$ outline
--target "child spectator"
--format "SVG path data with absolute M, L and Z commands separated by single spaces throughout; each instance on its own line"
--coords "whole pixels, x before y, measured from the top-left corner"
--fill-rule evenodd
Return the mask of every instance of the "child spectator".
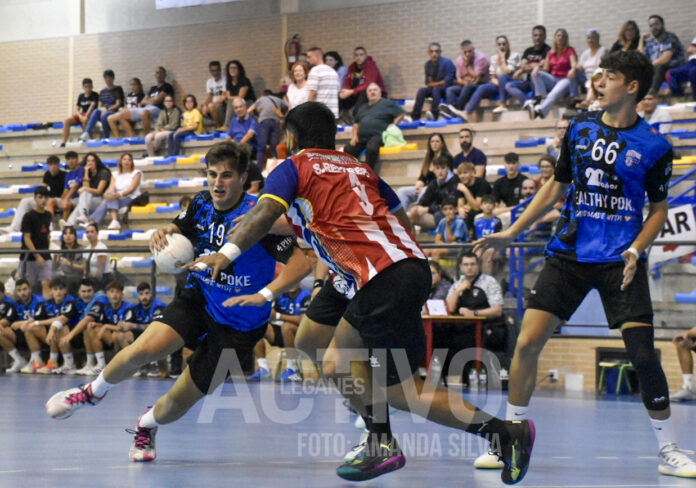
M 140 104 L 145 96 L 140 78 L 135 77 L 130 80 L 130 88 L 131 90 L 125 98 L 125 107 L 121 110 L 132 110 L 137 108 Z M 110 128 L 113 133 L 114 137 L 119 138 L 121 135 L 118 127 L 118 123 L 120 119 L 119 114 L 113 114 L 108 116 L 107 120 Z
M 168 140 L 169 134 L 178 129 L 181 122 L 181 111 L 175 104 L 174 99 L 172 95 L 167 95 L 164 100 L 164 108 L 161 110 L 155 123 L 155 130 L 146 135 L 145 140 L 148 156 L 155 157 L 164 142 Z
M 477 240 L 494 233 L 502 231 L 502 223 L 500 219 L 492 214 L 496 203 L 492 195 L 489 194 L 482 197 L 481 208 L 482 213 L 474 222 L 475 237 Z M 478 250 L 477 255 L 481 263 L 482 271 L 487 274 L 493 274 L 493 261 L 495 250 L 490 248 L 483 251 Z
M 463 243 L 468 241 L 468 230 L 464 219 L 457 214 L 457 201 L 453 198 L 449 198 L 443 201 L 441 209 L 443 217 L 438 223 L 436 230 L 435 244 L 442 244 Z M 448 253 L 448 249 L 440 249 L 431 251 L 431 258 L 436 259 Z
M 40 251 L 45 252 L 31 252 L 22 255 L 22 263 L 20 267 L 20 278 L 26 278 L 32 285 L 41 283 L 43 296 L 49 296 L 49 285 L 52 275 L 52 265 L 50 253 L 48 253 L 50 238 L 51 215 L 46 210 L 46 202 L 50 192 L 45 186 L 39 186 L 34 192 L 36 207 L 25 214 L 21 223 L 22 241 L 21 248 L 25 250 Z
M 90 138 L 93 129 L 98 120 L 101 122 L 103 134 L 106 139 L 110 136 L 110 129 L 108 121 L 108 117 L 116 112 L 123 106 L 124 100 L 124 93 L 122 87 L 114 84 L 115 75 L 113 71 L 109 69 L 104 71 L 103 76 L 106 87 L 100 91 L 99 98 L 99 107 L 92 112 L 86 127 L 79 139 L 83 142 Z
M 211 76 L 206 83 L 206 98 L 202 105 L 201 111 L 204 117 L 209 116 L 212 118 L 217 128 L 221 129 L 223 123 L 225 107 L 226 78 L 221 75 L 221 65 L 219 61 L 211 61 L 209 64 L 209 72 Z
M 83 78 L 82 83 L 83 92 L 78 97 L 76 107 L 77 109 L 73 115 L 64 121 L 62 142 L 60 143 L 60 147 L 64 147 L 69 137 L 70 128 L 74 125 L 81 125 L 84 131 L 94 109 L 96 108 L 99 101 L 99 95 L 93 91 L 93 81 L 89 78 Z
M 168 134 L 168 153 L 170 156 L 179 154 L 181 142 L 186 136 L 194 134 L 201 134 L 205 131 L 203 125 L 203 117 L 197 106 L 197 101 L 195 95 L 189 94 L 184 99 L 184 105 L 185 111 L 183 115 L 182 125 L 175 131 Z

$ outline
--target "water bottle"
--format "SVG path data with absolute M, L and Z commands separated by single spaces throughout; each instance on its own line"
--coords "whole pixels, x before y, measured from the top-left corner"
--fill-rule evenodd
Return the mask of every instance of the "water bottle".
M 485 369 L 482 369 L 482 370 L 479 376 L 479 383 L 480 389 L 484 390 L 487 389 L 487 373 Z
M 505 391 L 508 389 L 508 385 L 509 375 L 508 371 L 504 368 L 501 368 L 500 372 L 501 388 Z
M 438 356 L 432 356 L 430 371 L 431 375 L 431 381 L 436 384 L 439 384 L 442 371 L 442 366 L 439 360 Z
M 478 376 L 476 371 L 474 367 L 470 370 L 469 377 L 469 390 L 471 391 L 478 390 Z

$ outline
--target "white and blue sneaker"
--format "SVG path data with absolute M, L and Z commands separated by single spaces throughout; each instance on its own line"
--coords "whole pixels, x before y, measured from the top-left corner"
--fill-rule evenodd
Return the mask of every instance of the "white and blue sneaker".
M 302 378 L 298 372 L 291 368 L 287 368 L 281 375 L 276 378 L 276 381 L 281 382 L 301 382 Z
M 271 374 L 269 370 L 265 368 L 259 368 L 255 373 L 250 376 L 249 375 L 248 381 L 266 381 L 272 379 Z

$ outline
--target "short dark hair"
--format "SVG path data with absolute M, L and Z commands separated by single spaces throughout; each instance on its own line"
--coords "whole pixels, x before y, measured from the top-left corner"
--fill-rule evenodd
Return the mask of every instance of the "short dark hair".
M 544 25 L 538 24 L 533 27 L 532 31 L 536 30 L 540 30 L 541 31 L 545 34 L 546 34 L 546 29 Z
M 122 292 L 124 290 L 124 286 L 122 282 L 114 280 L 110 282 L 106 285 L 105 290 L 108 291 L 112 289 L 116 289 Z
M 218 143 L 212 146 L 210 150 L 206 153 L 205 158 L 206 167 L 208 168 L 212 165 L 223 163 L 235 170 L 240 175 L 247 172 L 249 161 L 249 153 L 245 145 L 239 143 L 234 141 L 222 142 Z
M 482 200 L 481 203 L 490 203 L 494 204 L 497 202 L 491 193 L 489 193 L 482 196 Z
M 15 288 L 17 288 L 24 285 L 31 287 L 30 283 L 29 282 L 26 278 L 19 278 L 15 283 Z
M 464 131 L 469 132 L 473 140 L 474 135 L 474 131 L 470 128 L 468 127 L 464 127 L 460 129 L 459 132 L 460 133 Z
M 77 153 L 77 152 L 71 150 L 66 152 L 65 155 L 66 160 L 69 159 L 73 158 L 77 158 L 79 157 Z
M 50 193 L 49 189 L 45 186 L 42 185 L 37 187 L 34 191 L 34 196 L 40 195 L 41 196 L 49 197 Z
M 93 82 L 91 78 L 84 78 L 82 81 L 82 86 L 84 86 L 86 84 L 93 84 Z
M 542 161 L 546 161 L 550 163 L 554 168 L 556 163 L 556 159 L 553 155 L 549 154 L 545 154 L 540 157 L 538 164 L 540 166 Z
M 314 51 L 318 51 L 319 52 L 323 55 L 323 52 L 321 48 L 316 46 L 312 47 L 307 50 L 307 53 Z
M 55 277 L 50 281 L 49 286 L 49 288 L 63 288 L 63 289 L 67 288 L 67 285 L 65 281 L 60 277 Z
M 336 127 L 336 123 L 334 114 L 325 104 L 317 102 L 305 102 L 295 107 L 289 111 L 285 119 L 285 129 L 296 137 L 297 144 L 300 149 L 313 148 L 335 150 Z
M 649 21 L 654 18 L 658 19 L 660 22 L 660 23 L 664 25 L 664 21 L 663 17 L 657 14 L 654 14 L 649 16 L 648 21 Z
M 467 40 L 463 40 L 460 44 L 460 47 L 465 47 L 473 44 L 471 40 L 465 39 Z
M 354 52 L 358 50 L 361 50 L 365 52 L 366 54 L 367 52 L 367 51 L 364 47 L 360 46 L 358 46 L 354 48 Z
M 197 106 L 197 100 L 194 94 L 187 94 L 184 98 L 183 103 L 185 109 L 186 101 L 188 98 L 192 98 L 194 106 L 195 109 Z
M 137 287 L 136 289 L 138 293 L 139 292 L 145 290 L 151 290 L 151 285 L 147 282 L 141 282 Z
M 90 278 L 83 278 L 80 282 L 80 286 L 86 286 L 90 287 L 95 288 L 95 284 L 93 280 Z
M 108 69 L 103 72 L 103 77 L 107 77 L 115 78 L 114 70 Z
M 652 83 L 654 72 L 654 68 L 649 58 L 644 54 L 635 50 L 618 51 L 607 54 L 603 56 L 600 62 L 600 68 L 617 72 L 622 74 L 625 78 L 625 83 L 628 84 L 633 81 L 637 81 L 639 86 L 636 97 L 636 103 L 643 99 L 648 92 Z
M 85 230 L 90 227 L 90 226 L 95 228 L 95 231 L 99 232 L 99 224 L 95 221 L 94 220 L 90 220 L 85 226 Z
M 428 46 L 430 47 L 435 46 L 437 46 L 441 51 L 441 46 L 439 42 L 430 42 Z
M 468 251 L 464 251 L 460 258 L 459 262 L 461 263 L 464 258 L 474 258 L 477 262 L 478 264 L 479 260 L 479 259 L 477 255 L 471 250 L 466 250 Z
M 448 206 L 454 206 L 456 209 L 457 205 L 457 199 L 454 197 L 446 197 L 442 202 L 442 207 Z
M 509 152 L 504 155 L 504 161 L 507 163 L 519 163 L 519 156 L 517 153 L 513 152 Z
M 209 68 L 212 67 L 216 67 L 221 68 L 221 64 L 220 61 L 214 60 L 209 62 Z
M 60 164 L 60 160 L 58 156 L 54 155 L 50 155 L 47 159 L 47 163 L 50 164 Z
M 445 155 L 440 155 L 432 160 L 431 163 L 433 167 L 448 167 L 451 171 L 452 167 L 452 159 L 449 157 Z

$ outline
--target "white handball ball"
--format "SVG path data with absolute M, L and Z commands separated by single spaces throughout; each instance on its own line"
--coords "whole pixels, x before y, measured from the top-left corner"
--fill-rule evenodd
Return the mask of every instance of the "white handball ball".
M 177 274 L 184 271 L 183 266 L 193 261 L 194 257 L 194 249 L 192 244 L 186 237 L 178 233 L 167 235 L 167 245 L 162 251 L 154 250 L 154 257 L 157 267 L 163 271 L 170 274 Z

